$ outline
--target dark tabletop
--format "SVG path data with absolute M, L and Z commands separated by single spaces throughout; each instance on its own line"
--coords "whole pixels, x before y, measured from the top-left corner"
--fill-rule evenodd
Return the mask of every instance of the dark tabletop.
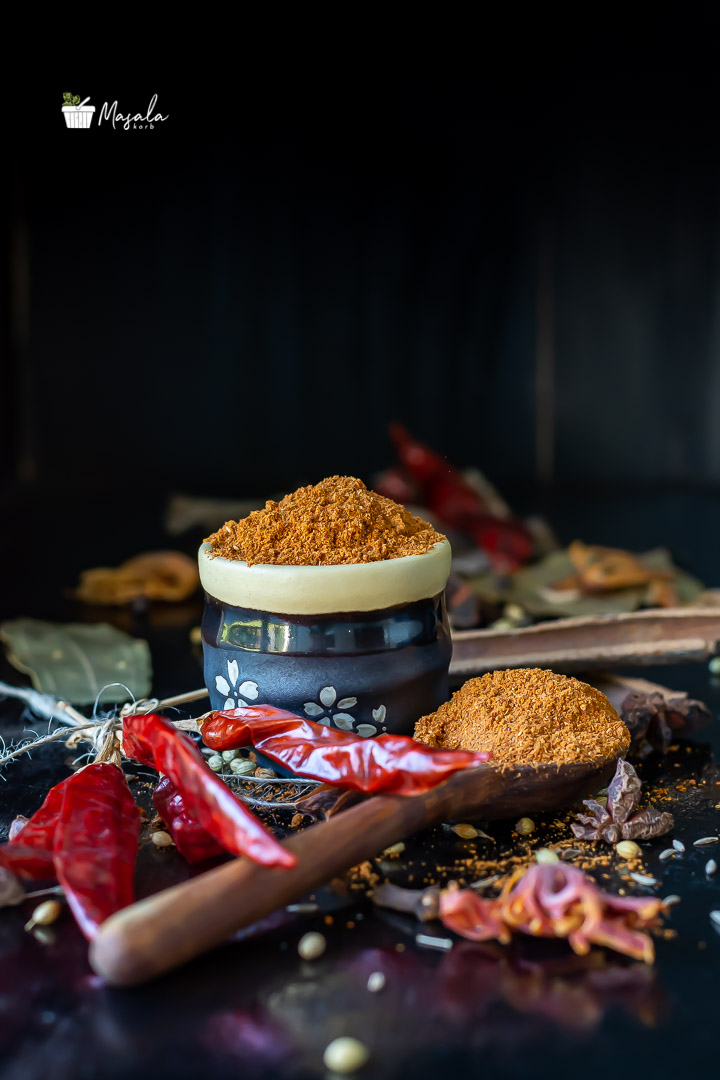
M 662 864 L 657 857 L 667 839 L 646 845 L 645 867 L 662 882 L 656 889 L 637 887 L 636 892 L 682 896 L 666 925 L 678 933 L 656 939 L 657 963 L 653 968 L 596 949 L 588 958 L 575 957 L 566 945 L 531 941 L 506 949 L 456 940 L 449 952 L 420 947 L 414 937 L 423 928 L 408 917 L 376 911 L 361 893 L 339 887 L 317 895 L 318 914 L 284 915 L 178 973 L 145 988 L 120 991 L 104 986 L 88 968 L 86 944 L 66 911 L 53 929 L 53 940 L 44 944 L 22 929 L 33 904 L 0 911 L 0 1075 L 3 1080 L 122 1078 L 314 1077 L 323 1075 L 322 1051 L 335 1035 L 354 1035 L 369 1045 L 373 1057 L 362 1075 L 376 1077 L 460 1075 L 537 1076 L 666 1076 L 717 1069 L 717 975 L 720 941 L 708 914 L 720 906 L 720 877 L 706 878 L 704 866 L 720 847 L 693 848 L 694 839 L 720 833 L 720 785 L 713 755 L 720 753 L 720 733 L 715 725 L 701 730 L 661 762 L 649 761 L 639 771 L 649 785 L 660 778 L 680 787 L 674 835 L 687 844 L 687 854 Z M 202 684 L 200 662 L 188 635 L 199 619 L 199 602 L 118 616 L 120 625 L 151 642 L 157 694 L 180 692 Z M 15 814 L 33 812 L 51 784 L 66 776 L 72 752 L 57 743 L 8 768 L 0 785 L 0 838 Z M 88 558 L 70 548 L 52 571 L 41 573 L 36 592 L 8 581 L 9 613 L 75 619 L 82 613 L 60 595 Z M 466 851 L 456 837 L 441 827 L 408 842 L 405 852 L 381 867 L 391 880 L 406 884 L 424 861 L 445 867 L 444 878 L 457 873 Z M 720 707 L 720 686 L 712 681 L 704 664 L 645 672 L 650 678 L 705 700 L 716 715 Z M 149 892 L 186 874 L 174 852 L 157 851 L 144 844 L 138 878 L 139 892 Z M 322 959 L 306 963 L 297 955 L 297 940 L 308 929 L 321 929 L 329 944 Z M 690 542 L 699 557 L 685 562 L 707 576 L 717 533 L 710 529 Z M 12 740 L 21 730 L 19 705 L 0 702 L 0 734 Z M 512 844 L 510 825 L 492 825 L 488 858 Z M 377 994 L 367 990 L 368 975 L 378 970 L 386 974 L 386 987 Z M 557 839 L 557 825 L 540 821 L 536 843 Z M 656 505 L 656 525 L 673 522 L 666 501 Z M 641 546 L 673 541 L 672 528 L 647 543 L 635 523 Z M 715 519 L 716 503 L 697 511 L 704 525 Z M 23 677 L 4 665 L 0 677 L 19 683 Z M 585 539 L 611 539 L 586 532 Z

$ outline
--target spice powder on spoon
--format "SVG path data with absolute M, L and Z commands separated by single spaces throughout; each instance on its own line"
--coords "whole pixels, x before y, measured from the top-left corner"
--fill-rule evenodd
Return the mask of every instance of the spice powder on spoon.
M 513 765 L 555 762 L 559 763 L 591 762 L 621 756 L 630 745 L 630 733 L 605 695 L 585 682 L 546 670 L 525 668 L 496 671 L 471 679 L 434 713 L 420 718 L 415 727 L 414 738 L 432 747 L 492 752 L 495 763 Z

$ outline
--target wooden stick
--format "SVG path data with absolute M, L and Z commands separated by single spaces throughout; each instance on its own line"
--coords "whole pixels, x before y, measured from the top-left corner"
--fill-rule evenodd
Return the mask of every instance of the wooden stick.
M 245 859 L 237 859 L 123 909 L 104 923 L 90 949 L 90 961 L 95 972 L 114 985 L 137 985 L 178 966 L 223 942 L 231 933 L 258 920 L 331 879 L 338 872 L 374 856 L 385 847 L 423 828 L 430 820 L 427 796 L 404 798 L 375 797 L 332 818 L 292 836 L 285 844 L 298 857 L 298 864 L 291 870 L 266 868 Z
M 135 985 L 155 977 L 222 943 L 232 932 L 256 922 L 278 908 L 296 900 L 349 867 L 377 855 L 381 850 L 429 825 L 474 813 L 490 819 L 519 816 L 528 811 L 542 812 L 578 801 L 607 782 L 615 769 L 615 758 L 597 762 L 500 768 L 484 765 L 461 771 L 433 789 L 415 796 L 374 796 L 321 823 L 292 835 L 284 845 L 297 856 L 297 865 L 290 869 L 269 868 L 239 858 L 114 913 L 101 927 L 90 949 L 90 962 L 95 971 L 113 985 Z
M 451 675 L 466 677 L 501 668 L 518 667 L 542 667 L 560 671 L 581 671 L 599 667 L 642 666 L 705 660 L 720 651 L 720 610 L 716 608 L 698 608 L 687 607 L 592 617 L 574 617 L 508 631 L 484 630 L 459 631 L 453 634 L 453 656 L 450 668 Z

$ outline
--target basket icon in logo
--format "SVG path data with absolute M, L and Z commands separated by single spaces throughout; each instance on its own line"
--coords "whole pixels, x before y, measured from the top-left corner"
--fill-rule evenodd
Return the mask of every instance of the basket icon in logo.
M 62 111 L 64 115 L 67 128 L 90 128 L 95 110 L 95 107 L 87 104 L 89 97 L 81 101 L 79 95 L 73 95 L 70 93 L 64 93 Z

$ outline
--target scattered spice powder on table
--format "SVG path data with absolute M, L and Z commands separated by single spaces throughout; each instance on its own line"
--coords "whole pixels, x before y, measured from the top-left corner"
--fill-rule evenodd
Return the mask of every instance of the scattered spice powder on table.
M 434 747 L 492 752 L 494 763 L 512 765 L 553 762 L 557 763 L 592 762 L 621 755 L 627 750 L 631 739 L 628 730 L 607 698 L 598 690 L 576 679 L 540 669 L 514 669 L 494 672 L 470 680 L 434 713 L 418 719 L 414 734 L 415 739 Z
M 445 538 L 427 522 L 414 516 L 401 505 L 368 489 L 361 480 L 351 477 L 332 476 L 313 486 L 304 487 L 284 497 L 280 502 L 268 501 L 264 509 L 256 511 L 238 522 L 229 521 L 207 539 L 211 546 L 211 556 L 244 561 L 248 564 L 309 565 L 329 565 L 366 563 L 425 553 Z

